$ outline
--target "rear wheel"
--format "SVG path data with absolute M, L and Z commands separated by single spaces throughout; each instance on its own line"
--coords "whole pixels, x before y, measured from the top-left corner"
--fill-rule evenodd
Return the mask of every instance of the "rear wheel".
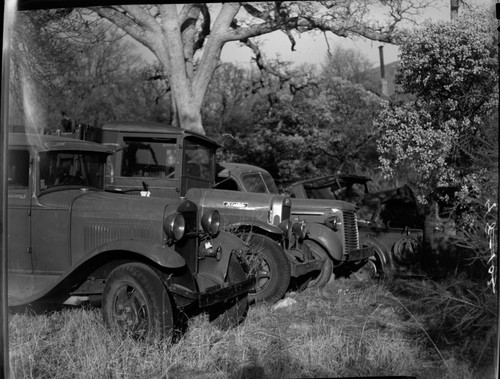
M 243 294 L 238 297 L 231 299 L 226 302 L 217 305 L 210 313 L 210 320 L 218 327 L 222 329 L 228 329 L 237 325 L 244 321 L 246 317 L 249 305 L 248 294 Z M 227 278 L 226 282 L 231 283 L 236 283 L 241 282 L 247 278 L 247 275 L 241 263 L 236 256 L 232 255 L 229 264 Z
M 290 283 L 291 273 L 290 263 L 281 246 L 268 237 L 262 235 L 250 233 L 244 233 L 241 237 L 251 248 L 248 255 L 245 257 L 250 268 L 250 273 L 254 275 L 256 280 L 255 291 L 249 294 L 249 299 L 256 302 L 265 301 L 273 303 L 281 299 L 286 292 Z
M 168 292 L 158 276 L 151 267 L 141 263 L 128 263 L 116 267 L 108 276 L 103 294 L 102 307 L 103 318 L 108 327 L 136 339 L 140 339 L 152 337 L 163 337 L 172 336 L 174 320 L 171 302 Z

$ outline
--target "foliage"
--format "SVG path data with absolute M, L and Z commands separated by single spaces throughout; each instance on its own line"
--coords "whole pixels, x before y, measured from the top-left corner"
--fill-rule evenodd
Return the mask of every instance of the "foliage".
M 273 73 L 267 79 L 266 84 L 258 90 L 257 95 L 261 98 L 253 102 L 254 127 L 231 131 L 232 138 L 225 138 L 226 158 L 249 163 L 265 168 L 277 179 L 285 185 L 293 181 L 339 172 L 360 172 L 376 165 L 377 158 L 374 141 L 374 131 L 371 121 L 380 108 L 380 98 L 365 90 L 361 85 L 339 77 L 325 77 L 326 71 L 319 76 L 305 66 L 291 71 L 286 63 L 275 62 Z
M 255 2 L 210 4 L 206 3 L 186 4 L 112 5 L 93 8 L 98 16 L 111 22 L 154 53 L 165 70 L 172 87 L 174 116 L 173 123 L 183 128 L 205 133 L 201 120 L 201 110 L 211 78 L 218 66 L 221 50 L 227 42 L 239 41 L 245 44 L 254 51 L 256 63 L 260 66 L 260 52 L 253 38 L 281 30 L 287 35 L 293 50 L 297 35 L 313 31 L 330 32 L 341 37 L 360 36 L 377 41 L 392 42 L 401 22 L 412 18 L 416 12 L 431 2 L 427 0 L 410 0 L 403 4 L 398 0 L 366 2 L 355 1 L 295 2 Z M 377 7 L 377 18 L 373 17 L 373 7 Z
M 485 220 L 485 203 L 494 202 L 498 197 L 498 151 L 497 111 L 498 107 L 498 73 L 497 42 L 493 32 L 495 24 L 491 14 L 474 10 L 459 17 L 457 21 L 428 24 L 404 36 L 401 41 L 401 62 L 396 81 L 404 92 L 412 92 L 414 99 L 406 103 L 397 102 L 386 103 L 375 124 L 380 131 L 379 140 L 380 165 L 386 177 L 413 175 L 420 200 L 425 203 L 428 194 L 440 186 L 456 186 L 454 205 L 454 210 L 450 215 L 456 223 L 457 233 L 455 244 L 468 248 L 485 261 L 489 260 L 491 254 L 485 231 L 487 226 L 496 220 Z
M 321 78 L 326 81 L 334 80 L 340 78 L 347 80 L 354 83 L 361 84 L 365 86 L 371 82 L 370 70 L 373 65 L 365 55 L 361 51 L 343 47 L 338 45 L 333 48 L 333 51 L 328 53 L 322 67 Z
M 412 92 L 417 98 L 409 104 L 387 103 L 375 123 L 381 130 L 380 145 L 381 167 L 388 176 L 393 176 L 411 166 L 418 172 L 420 181 L 431 188 L 444 183 L 453 184 L 460 178 L 473 170 L 471 156 L 481 150 L 481 139 L 488 138 L 490 130 L 485 126 L 497 108 L 498 101 L 496 43 L 493 36 L 491 18 L 480 12 L 467 14 L 455 22 L 442 22 L 435 24 L 428 24 L 423 28 L 408 33 L 401 41 L 401 61 L 396 81 L 404 92 Z
M 219 138 L 224 134 L 229 134 L 233 135 L 241 133 L 252 128 L 253 124 L 253 104 L 256 100 L 254 84 L 254 80 L 252 80 L 252 73 L 242 68 L 230 63 L 221 63 L 212 77 L 202 109 L 203 124 L 208 135 L 214 138 Z
M 15 377 L 48 377 L 52 378 L 89 377 L 241 378 L 246 377 L 271 378 L 308 377 L 408 376 L 434 378 L 455 378 L 488 377 L 474 368 L 487 367 L 493 363 L 493 346 L 483 344 L 480 349 L 474 350 L 487 340 L 487 329 L 495 326 L 494 304 L 485 302 L 482 294 L 476 293 L 477 287 L 456 283 L 452 285 L 401 281 L 382 283 L 336 280 L 327 284 L 323 291 L 307 291 L 289 296 L 297 302 L 289 307 L 273 310 L 270 304 L 252 305 L 245 323 L 232 330 L 219 330 L 202 315 L 192 318 L 185 334 L 174 344 L 159 341 L 153 344 L 126 339 L 109 332 L 102 323 L 99 310 L 89 308 L 71 309 L 39 315 L 28 314 L 11 314 L 9 322 L 10 342 L 10 366 Z M 452 345 L 445 342 L 450 331 L 454 333 Z M 436 307 L 453 311 L 446 315 L 437 312 Z M 430 345 L 426 329 L 437 346 Z M 443 320 L 447 324 L 440 330 L 438 326 Z M 478 360 L 485 345 L 483 360 Z M 436 354 L 436 347 L 443 358 Z
M 14 35 L 18 49 L 14 50 L 12 68 L 13 78 L 11 87 L 14 101 L 11 110 L 11 122 L 15 124 L 24 124 L 33 128 L 54 131 L 59 125 L 63 114 L 67 115 L 75 128 L 78 123 L 97 125 L 113 119 L 127 119 L 169 121 L 170 109 L 164 107 L 169 89 L 168 84 L 161 76 L 156 67 L 145 67 L 140 57 L 136 54 L 130 53 L 134 48 L 130 41 L 126 41 L 123 34 L 108 25 L 104 30 L 84 21 L 83 13 L 71 12 L 42 11 L 22 13 Z

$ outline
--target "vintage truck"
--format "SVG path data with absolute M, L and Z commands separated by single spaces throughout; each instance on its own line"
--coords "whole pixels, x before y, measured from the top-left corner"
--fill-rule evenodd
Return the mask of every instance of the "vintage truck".
M 425 205 L 418 205 L 412 189 L 407 185 L 384 191 L 377 191 L 370 185 L 371 179 L 365 176 L 353 175 L 334 175 L 297 182 L 288 187 L 291 198 L 307 198 L 340 199 L 355 203 L 358 207 L 360 236 L 362 243 L 373 246 L 376 254 L 370 266 L 374 276 L 386 274 L 404 276 L 428 276 L 437 277 L 466 268 L 470 273 L 470 267 L 474 262 L 475 253 L 463 244 L 465 236 L 457 230 L 455 218 L 460 218 L 464 208 L 456 196 L 459 186 L 436 187 L 427 197 Z
M 317 286 L 322 286 L 328 281 L 333 273 L 337 276 L 348 276 L 359 271 L 369 260 L 373 255 L 373 248 L 369 245 L 359 248 L 359 241 L 357 219 L 354 205 L 340 200 L 329 200 L 293 198 L 291 213 L 293 218 L 298 218 L 307 222 L 309 233 L 309 237 L 313 242 L 315 255 L 322 257 L 326 263 L 323 270 L 319 276 L 313 280 L 312 285 Z M 270 195 L 277 195 L 279 191 L 270 173 L 259 167 L 247 164 L 225 162 L 219 164 L 218 175 L 218 183 L 216 188 L 220 188 L 247 193 L 266 193 Z
M 355 204 L 358 208 L 360 241 L 365 246 L 370 246 L 374 248 L 375 254 L 364 268 L 363 273 L 375 278 L 385 275 L 408 276 L 425 276 L 424 269 L 426 265 L 424 250 L 424 231 L 422 227 L 422 212 L 418 209 L 414 193 L 408 185 L 385 191 L 374 191 L 369 188 L 370 178 L 358 175 L 340 174 L 305 180 L 294 183 L 288 187 L 288 192 L 293 199 L 327 199 L 331 201 L 343 200 Z
M 218 210 L 221 218 L 221 227 L 239 236 L 253 248 L 253 254 L 245 256 L 251 272 L 257 277 L 254 291 L 250 293 L 250 300 L 274 302 L 282 298 L 290 286 L 299 278 L 303 278 L 309 274 L 321 272 L 325 260 L 314 253 L 314 247 L 306 234 L 306 226 L 304 222 L 291 223 L 290 216 L 291 203 L 289 197 L 277 194 L 245 194 L 213 189 L 216 177 L 216 151 L 219 146 L 215 141 L 205 136 L 160 123 L 144 122 L 109 122 L 97 128 L 79 128 L 80 138 L 94 141 L 115 149 L 115 153 L 108 162 L 107 189 L 115 192 L 140 194 L 144 196 L 188 199 L 197 204 L 202 212 Z
M 104 322 L 111 328 L 138 338 L 162 335 L 168 339 L 187 313 L 207 312 L 214 321 L 225 327 L 238 323 L 244 319 L 248 306 L 248 293 L 254 286 L 255 279 L 248 276 L 248 268 L 241 257 L 249 252 L 249 248 L 241 239 L 220 229 L 218 211 L 204 209 L 202 214 L 195 203 L 178 197 L 148 198 L 105 192 L 106 161 L 112 151 L 109 147 L 80 140 L 45 135 L 10 133 L 8 152 L 8 305 L 14 309 L 30 304 L 76 304 L 85 301 L 101 305 Z

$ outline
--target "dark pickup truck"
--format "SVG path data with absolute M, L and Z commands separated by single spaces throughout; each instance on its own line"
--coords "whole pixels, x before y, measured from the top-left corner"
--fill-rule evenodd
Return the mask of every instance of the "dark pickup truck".
M 240 258 L 249 252 L 249 247 L 238 238 L 219 229 L 218 212 L 213 210 L 199 210 L 195 203 L 178 197 L 148 198 L 105 192 L 106 162 L 112 150 L 108 147 L 84 141 L 54 136 L 10 133 L 9 137 L 8 168 L 8 304 L 14 308 L 28 304 L 75 304 L 87 301 L 101 305 L 104 320 L 108 326 L 138 338 L 149 336 L 170 335 L 177 327 L 182 315 L 204 311 L 224 327 L 243 321 L 248 307 L 248 293 L 254 286 L 255 279 L 248 275 L 247 265 Z

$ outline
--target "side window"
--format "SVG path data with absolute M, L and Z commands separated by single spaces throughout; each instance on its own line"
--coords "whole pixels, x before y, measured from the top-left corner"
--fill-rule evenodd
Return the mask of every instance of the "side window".
M 30 158 L 29 151 L 25 150 L 10 150 L 9 153 L 8 180 L 8 187 L 13 189 L 16 188 L 27 188 L 29 185 L 29 162 Z
M 196 144 L 189 141 L 185 140 L 184 157 L 184 173 L 188 176 L 194 178 L 209 181 L 214 179 L 214 152 L 210 149 L 202 145 Z
M 216 189 L 224 190 L 239 191 L 238 185 L 237 185 L 236 181 L 230 178 L 226 179 L 217 184 Z

